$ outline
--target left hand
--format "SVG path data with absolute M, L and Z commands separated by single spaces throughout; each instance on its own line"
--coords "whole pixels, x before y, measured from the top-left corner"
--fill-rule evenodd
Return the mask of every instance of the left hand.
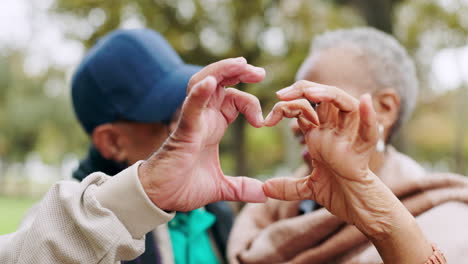
M 264 189 L 267 196 L 278 199 L 289 200 L 297 200 L 312 199 L 327 208 L 330 212 L 349 223 L 354 224 L 362 231 L 369 236 L 379 235 L 388 231 L 395 213 L 406 210 L 392 193 L 369 168 L 369 161 L 378 139 L 376 114 L 372 106 L 371 96 L 367 95 L 361 96 L 360 101 L 338 88 L 305 81 L 299 81 L 292 86 L 278 92 L 278 97 L 284 101 L 277 103 L 265 121 L 265 126 L 272 126 L 278 123 L 283 117 L 297 117 L 299 125 L 305 137 L 306 143 L 313 161 L 313 170 L 310 176 L 298 179 L 285 178 L 271 179 L 264 184 Z M 316 113 L 307 100 L 300 98 L 306 98 L 311 101 L 319 104 Z

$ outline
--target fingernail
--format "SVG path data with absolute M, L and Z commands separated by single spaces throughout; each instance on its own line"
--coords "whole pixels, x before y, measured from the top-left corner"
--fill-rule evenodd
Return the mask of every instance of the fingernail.
M 284 88 L 276 92 L 277 95 L 282 96 L 288 93 L 293 90 L 293 86 L 289 86 L 289 87 Z

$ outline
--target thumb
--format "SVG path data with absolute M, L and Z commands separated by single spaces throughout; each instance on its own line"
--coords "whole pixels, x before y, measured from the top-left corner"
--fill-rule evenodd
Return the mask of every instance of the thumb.
M 221 188 L 220 192 L 222 196 L 221 199 L 228 201 L 237 201 L 251 203 L 262 203 L 267 201 L 267 198 L 262 188 L 263 183 L 259 180 L 247 177 L 237 177 L 225 176 L 223 183 L 220 187 Z
M 215 91 L 217 86 L 216 79 L 212 76 L 207 76 L 207 77 L 193 86 L 184 102 L 182 109 L 181 117 L 179 123 L 177 131 L 181 130 L 184 131 L 194 131 L 198 130 L 200 125 L 201 121 L 200 119 L 204 109 L 208 103 L 211 96 Z
M 263 186 L 263 190 L 268 197 L 281 200 L 288 200 L 286 201 L 299 200 L 310 199 L 314 200 L 313 192 L 309 184 L 309 177 L 301 178 L 294 178 L 283 177 L 271 179 L 265 182 Z

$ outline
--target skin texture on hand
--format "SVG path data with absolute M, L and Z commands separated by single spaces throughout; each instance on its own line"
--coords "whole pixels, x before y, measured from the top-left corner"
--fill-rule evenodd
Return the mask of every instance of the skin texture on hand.
M 325 207 L 333 214 L 355 226 L 371 239 L 381 253 L 385 263 L 411 263 L 424 262 L 431 252 L 430 245 L 425 239 L 414 219 L 396 197 L 369 168 L 368 164 L 378 139 L 376 112 L 373 109 L 370 95 L 364 95 L 358 100 L 338 88 L 305 81 L 300 81 L 291 86 L 279 91 L 277 95 L 282 101 L 276 105 L 265 120 L 265 126 L 274 126 L 284 117 L 296 117 L 303 134 L 313 162 L 313 170 L 310 176 L 298 179 L 288 178 L 276 178 L 265 182 L 264 189 L 267 196 L 277 199 L 288 200 L 299 200 L 312 199 Z M 315 111 L 307 100 L 319 104 Z
M 266 72 L 262 69 L 248 64 L 244 58 L 237 58 L 223 60 L 209 65 L 193 76 L 187 89 L 188 95 L 183 106 L 180 120 L 177 127 L 160 149 L 139 167 L 139 176 L 144 189 L 150 198 L 159 208 L 169 211 L 189 211 L 220 200 L 251 202 L 266 202 L 266 197 L 262 188 L 262 182 L 246 177 L 233 177 L 225 176 L 221 169 L 219 161 L 219 143 L 227 128 L 237 117 L 239 113 L 243 113 L 249 123 L 255 127 L 263 127 L 263 118 L 259 100 L 254 96 L 232 88 L 225 88 L 225 86 L 234 85 L 240 82 L 251 83 L 261 82 L 264 78 Z
M 394 207 L 392 203 L 388 204 L 386 200 L 378 201 L 372 200 L 379 195 L 369 194 L 370 200 L 360 193 L 374 192 L 372 189 L 377 187 L 384 190 L 378 182 L 378 177 L 373 177 L 368 167 L 369 160 L 377 139 L 376 119 L 375 112 L 371 111 L 370 100 L 369 96 L 362 97 L 361 105 L 363 110 L 361 119 L 360 102 L 340 89 L 303 81 L 299 81 L 293 86 L 277 92 L 281 100 L 287 100 L 277 103 L 265 121 L 265 125 L 270 126 L 277 124 L 283 116 L 288 117 L 298 117 L 298 123 L 304 135 L 313 163 L 314 169 L 309 177 L 297 179 L 282 178 L 269 180 L 265 184 L 265 192 L 270 197 L 289 200 L 312 199 L 324 206 L 337 216 L 353 224 L 359 225 L 361 221 L 376 219 L 371 216 L 360 216 L 360 214 L 372 213 L 386 215 L 387 212 L 379 212 Z M 302 97 L 319 104 L 316 112 L 306 99 L 297 99 Z M 370 223 L 362 223 L 362 227 L 375 226 Z

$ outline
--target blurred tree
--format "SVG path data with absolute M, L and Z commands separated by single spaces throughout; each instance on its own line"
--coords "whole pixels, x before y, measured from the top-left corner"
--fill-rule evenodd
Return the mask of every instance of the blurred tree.
M 365 19 L 368 25 L 389 33 L 393 33 L 393 23 L 394 5 L 400 0 L 332 0 L 338 4 L 346 4 L 355 7 Z
M 289 1 L 259 0 L 252 1 L 216 0 L 202 0 L 198 1 L 182 0 L 139 0 L 130 2 L 121 0 L 109 1 L 58 0 L 57 11 L 69 13 L 86 18 L 97 9 L 104 11 L 107 19 L 102 26 L 96 29 L 90 38 L 84 40 L 88 47 L 94 44 L 98 38 L 115 28 L 142 25 L 155 29 L 164 35 L 187 62 L 203 65 L 228 57 L 244 56 L 250 63 L 266 67 L 269 76 L 265 82 L 259 85 L 239 85 L 238 88 L 252 92 L 259 97 L 264 106 L 271 107 L 276 99 L 270 87 L 280 88 L 291 83 L 296 70 L 306 55 L 309 43 L 314 35 L 328 29 L 362 24 L 362 20 L 349 8 L 319 0 L 311 1 Z M 227 171 L 239 175 L 262 172 L 258 168 L 272 167 L 265 164 L 279 163 L 284 155 L 269 143 L 262 151 L 273 153 L 268 150 L 275 149 L 276 155 L 258 156 L 254 146 L 246 144 L 252 141 L 247 138 L 245 120 L 239 117 L 229 132 L 221 147 L 223 165 L 227 165 Z M 278 130 L 262 129 L 260 137 L 271 138 L 278 134 Z M 226 148 L 234 152 L 234 162 L 228 161 L 231 154 L 227 153 Z
M 468 157 L 468 140 L 465 128 L 460 125 L 466 122 L 466 107 L 465 103 L 453 104 L 456 97 L 461 102 L 467 102 L 460 88 L 447 93 L 441 91 L 431 72 L 433 57 L 440 49 L 467 45 L 468 27 L 467 15 L 468 5 L 464 1 L 414 0 L 410 1 L 384 0 L 256 0 L 246 1 L 224 0 L 137 0 L 133 1 L 115 0 L 111 1 L 93 0 L 55 0 L 55 7 L 51 14 L 59 15 L 65 24 L 68 36 L 83 42 L 88 49 L 103 35 L 117 28 L 128 28 L 146 26 L 161 32 L 188 63 L 204 65 L 227 57 L 244 56 L 253 64 L 265 67 L 268 74 L 266 80 L 260 84 L 237 86 L 258 96 L 266 113 L 276 101 L 273 90 L 293 83 L 296 70 L 307 54 L 310 41 L 314 36 L 326 30 L 363 25 L 371 25 L 395 35 L 407 48 L 416 61 L 421 82 L 420 104 L 413 119 L 404 130 L 405 140 L 401 147 L 418 160 L 432 165 L 442 163 L 452 170 Z M 86 147 L 87 138 L 75 120 L 71 108 L 64 69 L 51 69 L 37 76 L 30 76 L 24 72 L 25 50 L 13 49 L 0 52 L 0 160 L 5 164 L 24 161 L 31 152 L 38 152 L 43 160 L 52 163 L 60 163 L 66 153 L 83 153 Z M 227 173 L 249 175 L 270 174 L 286 159 L 285 167 L 292 168 L 298 164 L 299 156 L 296 145 L 285 125 L 279 129 L 271 128 L 251 129 L 241 117 L 229 131 L 221 146 L 221 161 Z
M 38 154 L 44 162 L 51 164 L 61 164 L 68 153 L 82 150 L 86 140 L 72 113 L 69 103 L 65 80 L 64 73 L 51 70 L 42 76 L 32 77 L 25 74 L 23 68 L 24 58 L 22 52 L 13 52 L 0 57 L 0 160 L 0 194 L 4 194 L 7 187 L 6 181 L 7 171 L 16 164 L 23 164 L 32 153 Z M 16 188 L 18 195 L 23 194 L 28 190 L 24 181 L 20 188 Z M 19 174 L 14 176 L 21 179 L 25 179 L 27 175 Z
M 18 162 L 23 162 L 29 153 L 34 150 L 40 153 L 44 161 L 51 163 L 57 163 L 62 161 L 63 155 L 66 150 L 78 149 L 83 144 L 84 138 L 74 131 L 80 129 L 76 123 L 68 103 L 68 97 L 64 80 L 64 73 L 51 70 L 43 76 L 35 78 L 26 75 L 23 70 L 23 58 L 21 53 L 15 52 L 0 61 L 0 71 L 2 75 L 0 79 L 0 128 L 0 154 L 1 160 L 7 163 Z M 78 136 L 68 137 L 72 134 Z
M 467 168 L 462 166 L 468 161 L 468 148 L 466 124 L 468 120 L 466 113 L 467 109 L 468 94 L 463 88 L 462 84 L 447 95 L 443 95 L 444 89 L 450 88 L 434 78 L 433 71 L 434 58 L 441 49 L 462 47 L 468 45 L 468 25 L 467 21 L 468 5 L 463 1 L 412 0 L 396 5 L 395 28 L 396 35 L 414 57 L 417 67 L 420 83 L 420 99 L 421 105 L 427 112 L 418 112 L 414 119 L 418 119 L 437 109 L 435 115 L 444 125 L 434 122 L 429 130 L 424 130 L 420 127 L 410 126 L 404 131 L 408 134 L 419 134 L 423 131 L 427 136 L 425 141 L 417 140 L 418 141 L 408 140 L 406 150 L 411 153 L 417 151 L 416 157 L 422 160 L 430 160 L 434 163 L 438 160 L 448 164 L 447 169 L 463 174 L 468 174 Z M 434 148 L 434 142 L 438 142 L 441 138 L 448 138 L 452 140 L 446 140 L 446 145 Z M 418 152 L 430 146 L 431 150 L 424 153 Z M 442 126 L 446 126 L 444 133 L 440 134 Z M 452 99 L 446 101 L 447 97 Z M 460 67 L 454 64 L 455 68 Z

